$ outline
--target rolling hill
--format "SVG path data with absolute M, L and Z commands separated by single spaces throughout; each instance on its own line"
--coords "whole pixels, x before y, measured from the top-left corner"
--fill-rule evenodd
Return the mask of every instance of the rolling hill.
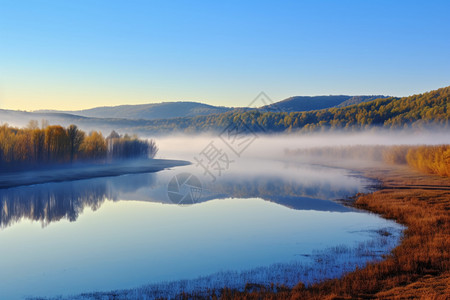
M 136 105 L 128 105 L 112 106 L 98 107 L 90 109 L 74 111 L 60 111 L 42 110 L 36 112 L 45 113 L 66 113 L 85 117 L 106 118 L 140 119 L 154 120 L 155 119 L 167 119 L 181 117 L 192 117 L 226 112 L 232 110 L 233 108 L 218 106 L 214 106 L 196 102 L 183 102 L 169 102 L 155 103 Z
M 279 133 L 284 132 L 307 132 L 321 130 L 333 130 L 337 129 L 350 130 L 356 130 L 374 127 L 388 129 L 415 128 L 427 128 L 431 126 L 437 126 L 448 129 L 450 117 L 450 86 L 422 94 L 399 98 L 394 97 L 377 99 L 362 103 L 343 107 L 335 107 L 319 110 L 295 112 L 273 112 L 262 110 L 240 111 L 231 111 L 216 115 L 200 116 L 189 118 L 182 118 L 150 121 L 147 126 L 142 126 L 136 129 L 142 132 L 162 133 L 175 132 L 195 133 L 209 131 L 222 131 L 232 123 L 249 132 Z
M 431 125 L 437 125 L 444 128 L 448 128 L 450 116 L 450 86 L 422 94 L 399 98 L 380 98 L 372 100 L 372 96 L 320 96 L 315 100 L 326 99 L 321 102 L 334 107 L 316 110 L 296 111 L 298 109 L 308 109 L 304 104 L 306 100 L 317 97 L 295 97 L 279 102 L 281 110 L 274 111 L 268 111 L 267 106 L 259 109 L 242 108 L 238 109 L 216 107 L 198 103 L 186 102 L 163 103 L 158 105 L 124 106 L 91 109 L 84 111 L 86 116 L 57 112 L 28 112 L 5 110 L 0 110 L 0 125 L 6 123 L 15 126 L 25 126 L 29 120 L 37 120 L 46 119 L 52 124 L 59 124 L 65 126 L 75 124 L 85 131 L 94 130 L 100 130 L 107 135 L 112 130 L 145 135 L 164 134 L 177 132 L 184 133 L 196 133 L 210 131 L 216 132 L 221 131 L 232 123 L 244 126 L 252 131 L 269 133 L 290 132 L 304 132 L 328 129 L 339 129 L 350 130 L 376 127 L 389 129 L 393 128 L 424 127 Z M 353 102 L 360 103 L 352 105 L 339 107 Z M 133 116 L 136 118 L 123 118 L 126 116 Z M 157 119 L 144 119 L 153 116 Z M 97 115 L 102 117 L 91 117 Z M 187 110 L 183 111 L 184 106 Z
M 174 118 L 203 116 L 223 113 L 235 110 L 235 108 L 230 107 L 216 106 L 195 102 L 180 101 L 178 102 L 169 102 L 155 103 L 136 105 L 127 105 L 113 106 L 97 107 L 90 109 L 74 111 L 62 111 L 44 110 L 36 111 L 36 113 L 61 113 L 85 117 L 102 118 L 130 119 L 137 120 L 141 119 L 146 120 L 169 119 Z M 378 98 L 384 98 L 387 96 L 348 96 L 342 95 L 334 96 L 296 96 L 259 108 L 262 110 L 273 110 L 287 112 L 307 111 L 356 104 L 372 100 Z M 239 108 L 240 111 L 245 110 L 249 110 L 249 108 Z

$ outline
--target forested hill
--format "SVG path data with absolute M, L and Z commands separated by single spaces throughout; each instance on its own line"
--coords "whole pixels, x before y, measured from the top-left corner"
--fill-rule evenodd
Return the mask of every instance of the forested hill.
M 335 107 L 342 107 L 361 103 L 369 101 L 380 98 L 387 98 L 387 96 L 380 95 L 370 96 L 359 96 L 337 95 L 331 95 L 327 96 L 296 96 L 288 98 L 270 105 L 265 106 L 260 109 L 270 111 L 276 110 L 284 112 L 291 112 L 308 111 L 324 109 Z
M 183 117 L 192 117 L 229 112 L 235 110 L 251 110 L 247 107 L 237 108 L 230 107 L 216 106 L 196 102 L 180 101 L 178 102 L 169 102 L 155 103 L 136 105 L 127 105 L 98 107 L 90 109 L 74 111 L 65 111 L 43 110 L 37 111 L 34 113 L 49 114 L 55 114 L 55 113 L 85 117 L 96 118 L 111 118 L 115 119 L 146 120 L 167 119 Z M 306 111 L 336 107 L 340 107 L 364 102 L 378 98 L 385 98 L 385 96 L 359 96 L 337 95 L 330 95 L 328 96 L 295 96 L 260 108 L 260 109 L 270 111 L 274 109 L 285 112 L 302 111 Z
M 142 135 L 163 134 L 175 132 L 195 133 L 207 131 L 222 131 L 232 123 L 257 132 L 263 131 L 268 133 L 279 132 L 305 132 L 326 129 L 362 129 L 374 126 L 385 128 L 421 127 L 434 124 L 447 128 L 449 124 L 450 100 L 449 102 L 450 86 L 426 93 L 400 98 L 382 98 L 354 105 L 342 107 L 336 107 L 313 111 L 271 112 L 263 108 L 258 110 L 242 109 L 237 109 L 215 114 L 154 120 L 109 118 L 92 118 L 66 114 L 44 113 L 35 113 L 0 110 L 0 124 L 8 123 L 14 126 L 24 127 L 30 119 L 38 120 L 46 119 L 52 124 L 58 124 L 64 126 L 75 124 L 85 131 L 99 130 L 107 134 L 113 130 L 119 130 L 123 132 L 136 133 Z
M 233 123 L 257 132 L 311 131 L 325 129 L 362 129 L 374 126 L 390 129 L 412 127 L 424 127 L 432 125 L 437 125 L 448 128 L 449 124 L 450 108 L 450 86 L 422 94 L 399 98 L 384 98 L 346 107 L 303 112 L 266 112 L 258 110 L 238 112 L 234 111 L 218 114 L 188 118 L 181 118 L 165 120 L 154 120 L 136 129 L 143 132 L 163 133 L 177 131 L 183 132 L 220 131 L 226 128 L 229 124 Z

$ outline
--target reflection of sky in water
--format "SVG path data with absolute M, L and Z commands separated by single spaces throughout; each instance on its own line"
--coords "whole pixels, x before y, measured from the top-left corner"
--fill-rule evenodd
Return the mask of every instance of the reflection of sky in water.
M 4 190 L 0 190 L 2 212 L 1 217 L 0 244 L 4 245 L 0 259 L 0 295 L 12 298 L 23 295 L 51 295 L 77 293 L 94 290 L 109 290 L 133 287 L 157 281 L 193 278 L 223 270 L 242 270 L 279 262 L 288 262 L 312 251 L 339 244 L 351 245 L 369 238 L 369 234 L 363 231 L 393 225 L 375 216 L 351 210 L 329 200 L 347 196 L 365 190 L 366 180 L 350 176 L 343 170 L 278 162 L 243 160 L 239 164 L 222 175 L 215 184 L 210 183 L 195 166 L 180 167 L 154 174 L 129 175 L 61 183 L 52 183 Z M 171 205 L 167 195 L 167 184 L 172 177 L 181 172 L 193 172 L 202 180 L 204 190 L 200 203 L 188 206 Z M 112 200 L 140 200 L 138 201 L 109 201 Z

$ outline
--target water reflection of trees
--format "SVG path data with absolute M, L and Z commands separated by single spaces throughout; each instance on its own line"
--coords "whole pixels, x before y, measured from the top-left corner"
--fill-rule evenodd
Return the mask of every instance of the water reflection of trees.
M 167 183 L 163 180 L 156 184 L 155 174 L 133 174 L 124 176 L 55 183 L 51 183 L 6 189 L 0 189 L 0 227 L 5 228 L 23 219 L 27 219 L 40 222 L 44 227 L 50 223 L 64 219 L 75 221 L 86 207 L 95 211 L 107 200 L 130 199 L 144 201 L 154 201 L 172 204 L 167 198 Z M 347 211 L 350 209 L 330 200 L 341 198 L 355 194 L 359 191 L 357 185 L 333 184 L 326 180 L 319 181 L 299 182 L 299 180 L 282 178 L 277 176 L 258 176 L 243 178 L 236 177 L 219 180 L 213 184 L 204 186 L 203 193 L 199 203 L 220 198 L 259 198 L 295 209 L 308 209 L 326 211 Z
M 225 180 L 219 184 L 213 186 L 212 189 L 217 192 L 231 195 L 235 197 L 247 198 L 252 197 L 265 197 L 272 198 L 282 196 L 303 197 L 307 197 L 328 200 L 345 197 L 358 191 L 357 187 L 347 187 L 342 185 L 338 186 L 332 186 L 329 181 L 304 182 L 300 182 L 293 180 L 287 180 L 282 178 L 261 176 L 256 178 L 248 179 L 236 179 L 227 181 Z
M 227 197 L 240 198 L 259 198 L 295 209 L 309 209 L 333 211 L 348 211 L 349 209 L 331 200 L 341 199 L 359 193 L 358 186 L 333 185 L 326 181 L 298 182 L 298 180 L 289 180 L 274 176 L 260 176 L 252 178 L 236 178 L 227 180 L 223 180 L 210 186 L 205 187 L 204 200 Z
M 117 200 L 120 193 L 125 193 L 134 191 L 142 187 L 154 184 L 154 174 L 137 174 L 117 177 L 104 178 L 56 183 L 50 183 L 31 186 L 7 189 L 0 190 L 0 227 L 5 228 L 23 219 L 27 219 L 40 222 L 44 227 L 50 223 L 64 219 L 74 222 L 87 206 L 95 211 L 104 203 L 106 199 L 113 200 Z

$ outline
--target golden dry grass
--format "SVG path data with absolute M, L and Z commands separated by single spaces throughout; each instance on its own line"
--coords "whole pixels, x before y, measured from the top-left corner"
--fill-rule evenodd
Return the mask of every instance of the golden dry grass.
M 246 291 L 242 292 L 224 289 L 220 294 L 220 299 L 449 299 L 450 288 L 450 178 L 423 174 L 404 166 L 384 166 L 368 168 L 364 172 L 366 177 L 379 179 L 382 183 L 382 189 L 371 194 L 358 195 L 354 206 L 377 213 L 386 218 L 395 220 L 407 227 L 400 245 L 394 249 L 391 255 L 381 262 L 368 264 L 365 268 L 355 270 L 339 279 L 329 280 L 313 285 L 307 288 L 301 283 L 292 289 L 278 289 L 276 293 L 271 289 L 263 288 L 259 290 Z M 184 295 L 179 298 L 197 298 L 192 295 Z

